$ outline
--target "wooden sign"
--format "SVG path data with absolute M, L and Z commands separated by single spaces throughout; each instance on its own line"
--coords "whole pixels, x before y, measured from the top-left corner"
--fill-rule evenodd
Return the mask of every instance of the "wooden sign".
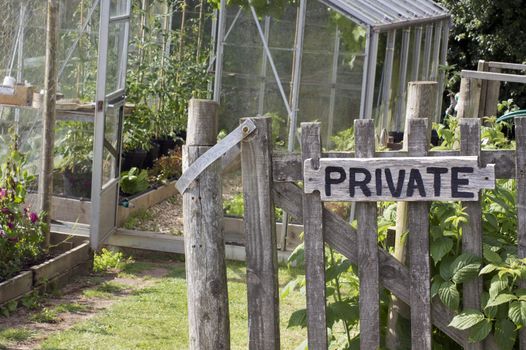
M 485 168 L 479 167 L 477 157 L 410 157 L 406 158 L 321 158 L 318 170 L 313 168 L 311 159 L 307 159 L 304 164 L 304 193 L 319 191 L 323 201 L 473 201 L 478 200 L 480 189 L 493 189 L 495 185 L 495 176 L 494 165 L 489 165 Z

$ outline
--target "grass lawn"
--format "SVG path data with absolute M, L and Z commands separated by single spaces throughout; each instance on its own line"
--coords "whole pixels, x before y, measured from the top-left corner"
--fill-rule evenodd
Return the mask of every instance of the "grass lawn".
M 168 275 L 163 277 L 151 277 L 151 283 L 147 286 L 134 289 L 129 295 L 120 298 L 108 308 L 66 330 L 53 333 L 42 343 L 41 348 L 49 350 L 70 349 L 80 350 L 85 349 L 95 350 L 144 349 L 171 349 L 188 349 L 188 334 L 186 288 L 184 267 L 179 265 L 171 268 Z M 230 262 L 228 266 L 228 271 L 232 349 L 248 349 L 246 280 L 245 268 L 243 264 Z M 282 349 L 295 349 L 306 337 L 306 329 L 287 329 L 286 325 L 292 312 L 305 307 L 305 298 L 300 292 L 294 291 L 280 303 Z M 111 298 L 114 292 L 117 296 L 121 289 L 114 286 L 106 287 L 84 291 L 84 297 Z M 128 266 L 122 275 L 132 278 L 143 271 L 164 265 L 138 262 Z M 296 277 L 296 271 L 280 267 L 280 285 L 284 286 L 287 282 Z M 23 336 L 27 334 L 17 334 L 11 329 L 11 337 Z

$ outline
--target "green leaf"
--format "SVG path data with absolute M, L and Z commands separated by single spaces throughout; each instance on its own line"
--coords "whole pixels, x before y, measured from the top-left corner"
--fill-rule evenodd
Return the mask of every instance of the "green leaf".
M 329 268 L 326 271 L 326 281 L 330 281 L 335 279 L 345 272 L 348 271 L 352 264 L 351 263 L 348 259 L 343 259 L 340 263 L 333 265 Z
M 455 316 L 452 320 L 448 326 L 456 328 L 460 330 L 465 330 L 472 327 L 477 324 L 484 320 L 485 320 L 485 316 L 481 312 L 477 310 L 468 309 Z
M 430 252 L 431 256 L 433 259 L 435 263 L 435 265 L 439 263 L 445 255 L 446 255 L 450 252 L 454 245 L 454 243 L 452 239 L 445 237 L 441 237 L 431 243 Z
M 515 343 L 516 338 L 517 334 L 515 325 L 510 320 L 506 319 L 498 319 L 495 324 L 495 338 L 500 350 L 512 350 Z
M 440 288 L 438 290 L 438 294 L 441 301 L 452 310 L 458 310 L 459 305 L 460 297 L 459 293 L 455 284 L 449 281 L 448 281 L 441 284 Z
M 498 268 L 498 266 L 491 264 L 484 266 L 479 273 L 480 276 L 490 273 L 494 271 Z
M 451 279 L 453 275 L 452 264 L 454 260 L 454 257 L 448 256 L 447 256 L 440 262 L 439 267 L 439 272 L 442 279 L 446 281 Z
M 463 253 L 454 260 L 451 265 L 452 273 L 453 274 L 454 274 L 465 266 L 473 264 L 480 264 L 480 258 L 472 254 L 468 253 Z
M 522 317 L 521 304 L 521 302 L 517 301 L 512 301 L 510 304 L 508 312 L 508 316 L 518 327 L 524 325 L 524 321 Z
M 307 326 L 307 313 L 306 309 L 299 309 L 301 310 L 294 311 L 291 315 L 288 323 L 287 328 L 295 327 L 299 327 L 304 328 Z
M 522 326 L 526 325 L 526 301 L 512 301 L 509 308 L 508 313 L 508 317 L 518 326 Z
M 304 262 L 304 244 L 302 243 L 295 248 L 291 254 L 288 259 L 288 263 L 292 265 L 293 264 L 295 264 L 295 266 L 303 266 Z
M 485 306 L 488 307 L 496 306 L 512 301 L 517 300 L 517 297 L 513 294 L 499 294 L 494 298 L 489 300 L 487 305 Z
M 442 283 L 444 282 L 440 275 L 438 275 L 433 277 L 433 281 L 431 287 L 431 298 L 432 298 L 438 294 L 438 291 Z
M 295 348 L 295 350 L 308 350 L 308 339 L 305 339 L 304 341 Z
M 475 342 L 479 342 L 483 340 L 488 336 L 491 331 L 492 327 L 492 322 L 488 319 L 484 319 L 483 321 L 473 326 L 473 327 L 470 332 L 469 339 L 469 341 L 475 343 Z
M 280 300 L 284 300 L 290 293 L 291 292 L 295 289 L 298 282 L 298 279 L 294 279 L 290 281 L 287 284 L 282 290 L 280 294 Z
M 327 308 L 332 310 L 335 316 L 336 316 L 336 320 L 343 320 L 353 322 L 357 322 L 359 319 L 359 309 L 358 305 L 342 301 L 338 301 L 328 305 Z
M 500 277 L 496 275 L 492 278 L 489 291 L 490 297 L 490 299 L 494 299 L 497 295 L 508 287 L 508 277 L 498 278 Z
M 513 294 L 499 294 L 494 298 L 489 300 L 487 305 L 485 306 L 488 307 L 493 306 L 497 306 L 502 304 L 507 303 L 514 300 L 517 300 L 517 297 Z
M 502 259 L 499 254 L 493 251 L 490 246 L 485 245 L 483 251 L 483 255 L 486 260 L 493 264 L 498 264 L 502 263 Z
M 467 281 L 471 280 L 477 277 L 479 272 L 480 266 L 479 262 L 474 264 L 469 264 L 462 267 L 455 272 L 452 278 L 453 282 L 457 283 L 457 284 L 466 282 Z

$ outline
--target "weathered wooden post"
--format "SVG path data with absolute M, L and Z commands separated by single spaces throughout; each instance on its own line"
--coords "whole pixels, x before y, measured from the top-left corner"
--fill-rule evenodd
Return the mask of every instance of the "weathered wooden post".
M 416 152 L 413 148 L 410 150 L 409 145 L 418 140 L 410 138 L 418 137 L 422 140 L 421 150 L 427 151 L 431 134 L 431 124 L 434 119 L 435 108 L 433 106 L 435 102 L 437 86 L 437 82 L 410 82 L 408 85 L 408 95 L 406 111 L 406 120 L 404 136 L 404 150 L 408 152 L 410 156 L 415 156 L 422 155 L 421 152 Z M 407 260 L 405 235 L 408 230 L 408 202 L 397 202 L 397 209 L 396 234 L 394 255 L 401 263 L 405 264 Z M 393 299 L 389 308 L 389 315 L 387 339 L 387 343 L 390 348 L 394 349 L 398 347 L 399 340 L 396 331 L 396 327 L 400 313 L 409 318 L 409 310 L 408 306 L 396 297 L 391 297 Z M 420 135 L 411 130 L 411 119 L 428 120 L 427 129 Z
M 526 118 L 515 118 L 516 151 L 516 156 L 515 160 L 516 164 L 516 179 L 517 201 L 516 203 L 518 223 L 517 221 L 518 257 L 521 258 L 526 258 Z M 526 328 L 523 327 L 520 331 L 520 336 L 519 341 L 521 350 L 526 350 Z M 522 281 L 520 288 L 526 288 L 526 281 Z
M 48 0 L 47 21 L 46 50 L 46 60 L 44 98 L 43 117 L 43 140 L 41 164 L 41 169 L 39 179 L 39 209 L 47 213 L 44 219 L 48 224 L 51 219 L 52 198 L 53 188 L 53 169 L 55 129 L 56 105 L 57 83 L 58 18 L 59 8 L 59 0 Z M 48 228 L 46 233 L 45 248 L 49 247 L 50 241 L 50 233 Z
M 306 296 L 307 302 L 308 346 L 309 350 L 326 350 L 328 345 L 326 321 L 325 264 L 324 238 L 323 217 L 322 213 L 323 207 L 319 191 L 312 193 L 303 195 L 303 199 L 305 262 L 305 268 L 307 288 L 307 292 Z M 311 159 L 312 167 L 316 169 L 319 167 L 319 161 L 321 157 L 321 148 L 320 123 L 301 123 L 301 131 L 302 165 L 307 159 Z
M 249 349 L 258 350 L 278 350 L 280 346 L 279 321 L 279 298 L 277 248 L 274 202 L 272 191 L 272 143 L 271 118 L 267 117 L 251 118 L 256 126 L 255 132 L 241 142 L 241 158 L 245 211 L 244 216 L 244 224 L 246 237 L 247 267 L 248 315 L 249 331 Z
M 487 116 L 493 116 L 497 114 L 497 106 L 499 97 L 500 89 L 501 82 L 495 81 L 481 80 L 480 102 L 478 116 L 480 118 Z M 500 73 L 502 70 L 498 68 L 490 67 L 490 62 L 479 60 L 477 70 L 483 72 L 491 72 Z
M 222 231 L 222 213 L 221 160 L 214 163 L 201 173 L 183 195 L 183 205 L 186 273 L 188 296 L 188 315 L 190 334 L 189 349 L 196 350 L 230 349 L 229 317 L 224 242 Z M 189 106 L 187 137 L 187 142 L 183 149 L 183 169 L 187 168 L 216 143 L 218 128 L 218 104 L 212 101 L 191 99 Z
M 482 82 L 480 79 L 470 78 L 463 77 L 461 80 L 460 95 L 458 103 L 458 107 L 457 116 L 460 118 L 469 117 L 467 118 L 478 117 L 480 105 L 480 99 Z
M 377 202 L 357 202 L 356 205 L 358 252 L 358 263 L 360 286 L 360 296 L 359 300 L 360 318 L 360 349 L 378 349 L 380 346 L 380 305 L 379 268 L 377 214 Z M 360 120 L 355 120 L 355 146 L 356 158 L 373 158 L 375 154 L 375 139 L 374 120 L 370 119 L 362 119 Z
M 481 146 L 480 143 L 480 132 L 481 122 L 479 118 L 479 109 L 482 81 L 478 79 L 462 78 L 461 85 L 460 107 L 458 111 L 460 134 L 460 154 L 464 156 L 475 156 L 480 157 Z M 469 222 L 462 225 L 462 251 L 466 252 L 482 258 L 482 221 L 481 200 L 474 202 L 463 202 Z M 476 309 L 480 308 L 482 295 L 482 279 L 478 278 L 463 284 L 463 309 Z M 479 350 L 484 348 L 483 342 L 467 344 L 466 349 L 473 350 Z M 490 86 L 486 84 L 486 90 Z M 486 99 L 485 103 L 490 103 Z

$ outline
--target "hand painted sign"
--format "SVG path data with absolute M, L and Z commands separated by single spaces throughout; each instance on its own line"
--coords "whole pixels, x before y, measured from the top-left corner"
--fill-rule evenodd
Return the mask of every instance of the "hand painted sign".
M 452 200 L 465 201 L 478 201 L 480 189 L 493 189 L 495 185 L 495 176 L 494 165 L 489 165 L 485 168 L 478 167 L 478 157 L 413 157 L 411 158 L 322 158 L 317 169 L 313 168 L 311 159 L 307 159 L 304 164 L 304 190 L 306 194 L 319 190 L 322 201 L 448 201 Z

